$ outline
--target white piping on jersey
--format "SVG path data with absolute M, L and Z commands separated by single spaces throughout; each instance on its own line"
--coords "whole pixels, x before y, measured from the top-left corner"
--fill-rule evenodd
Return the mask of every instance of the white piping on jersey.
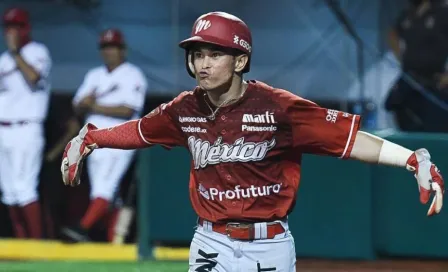
M 138 127 L 139 135 L 144 142 L 150 145 L 152 144 L 146 140 L 143 135 L 141 129 L 141 120 L 142 122 L 141 118 L 138 122 Z
M 339 157 L 342 158 L 345 156 L 345 155 L 348 149 L 352 136 L 355 123 L 356 117 L 356 115 L 353 115 L 353 117 L 350 131 L 346 145 L 344 150 L 341 156 Z

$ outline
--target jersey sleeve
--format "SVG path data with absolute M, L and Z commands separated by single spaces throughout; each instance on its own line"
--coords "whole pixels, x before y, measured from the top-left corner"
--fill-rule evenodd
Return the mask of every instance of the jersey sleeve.
M 47 48 L 42 46 L 43 47 L 38 47 L 34 48 L 33 53 L 28 55 L 28 64 L 34 68 L 39 74 L 40 78 L 36 85 L 38 89 L 47 89 L 50 84 L 50 73 L 52 65 L 52 62 L 50 54 Z
M 93 72 L 94 71 L 89 71 L 85 76 L 82 83 L 79 88 L 78 88 L 72 101 L 73 105 L 75 105 L 79 103 L 82 99 L 91 94 L 95 91 L 96 86 L 95 81 L 95 76 Z
M 140 112 L 143 108 L 145 100 L 145 96 L 148 88 L 148 84 L 146 79 L 142 73 L 135 73 L 129 80 L 125 82 L 122 89 L 123 93 L 124 105 L 135 110 L 136 112 Z
M 146 115 L 140 119 L 139 125 L 138 127 L 141 138 L 149 145 L 154 145 L 158 144 L 167 149 L 170 149 L 177 146 L 185 146 L 185 138 L 183 133 L 178 126 L 175 121 L 175 114 L 173 108 L 173 101 L 166 104 L 162 104 Z
M 45 78 L 49 76 L 52 64 L 52 61 L 48 49 L 44 47 L 38 47 L 30 57 L 29 63 L 41 76 Z
M 287 113 L 292 131 L 292 144 L 294 148 L 298 148 L 305 153 L 320 155 L 324 155 L 333 156 L 345 159 L 349 157 L 355 140 L 356 135 L 360 125 L 360 116 L 347 113 L 331 109 L 323 108 L 312 102 L 295 96 L 291 100 L 287 108 Z

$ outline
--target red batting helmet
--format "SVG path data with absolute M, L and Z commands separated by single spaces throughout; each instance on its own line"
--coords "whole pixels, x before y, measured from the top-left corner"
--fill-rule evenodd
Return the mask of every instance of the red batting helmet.
M 20 35 L 22 39 L 26 39 L 29 37 L 30 29 L 29 15 L 27 11 L 23 9 L 19 8 L 11 8 L 7 10 L 6 10 L 4 14 L 3 15 L 3 25 L 4 27 L 13 26 L 18 26 L 21 28 L 20 33 Z
M 241 51 L 249 56 L 249 60 L 242 73 L 250 72 L 250 58 L 252 51 L 252 38 L 250 30 L 246 24 L 242 20 L 235 16 L 224 12 L 210 12 L 199 17 L 195 22 L 191 33 L 191 37 L 180 42 L 179 46 L 186 49 L 186 58 L 187 70 L 191 77 L 195 77 L 194 72 L 194 68 L 191 59 L 190 48 L 193 43 L 200 42 L 212 44 Z
M 99 41 L 99 47 L 102 48 L 106 46 L 117 46 L 122 48 L 126 46 L 125 45 L 124 37 L 120 30 L 116 29 L 107 29 L 101 33 Z

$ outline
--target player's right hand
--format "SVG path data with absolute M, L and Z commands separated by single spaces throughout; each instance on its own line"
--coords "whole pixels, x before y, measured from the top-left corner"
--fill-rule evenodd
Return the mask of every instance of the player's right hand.
M 61 170 L 63 181 L 65 185 L 76 186 L 80 184 L 80 179 L 82 171 L 83 162 L 85 159 L 97 146 L 95 143 L 92 143 L 88 136 L 88 132 L 92 130 L 97 129 L 93 124 L 88 123 L 80 130 L 79 134 L 68 143 L 65 148 L 64 152 L 61 166 Z
M 437 214 L 441 211 L 443 204 L 443 199 L 445 190 L 444 185 L 444 181 L 442 176 L 439 170 L 436 165 L 431 162 L 431 157 L 428 151 L 422 148 L 415 151 L 410 157 L 407 162 L 407 170 L 414 172 L 414 175 L 417 180 L 419 188 L 420 198 L 420 202 L 423 204 L 427 204 L 433 193 L 433 198 L 429 209 L 426 215 L 431 216 Z

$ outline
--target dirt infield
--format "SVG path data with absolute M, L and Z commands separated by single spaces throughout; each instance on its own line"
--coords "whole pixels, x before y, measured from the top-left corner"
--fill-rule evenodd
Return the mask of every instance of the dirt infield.
M 387 260 L 367 262 L 363 261 L 337 261 L 315 260 L 299 260 L 297 262 L 297 272 L 448 272 L 448 261 L 420 261 L 414 260 L 410 261 L 404 260 Z

